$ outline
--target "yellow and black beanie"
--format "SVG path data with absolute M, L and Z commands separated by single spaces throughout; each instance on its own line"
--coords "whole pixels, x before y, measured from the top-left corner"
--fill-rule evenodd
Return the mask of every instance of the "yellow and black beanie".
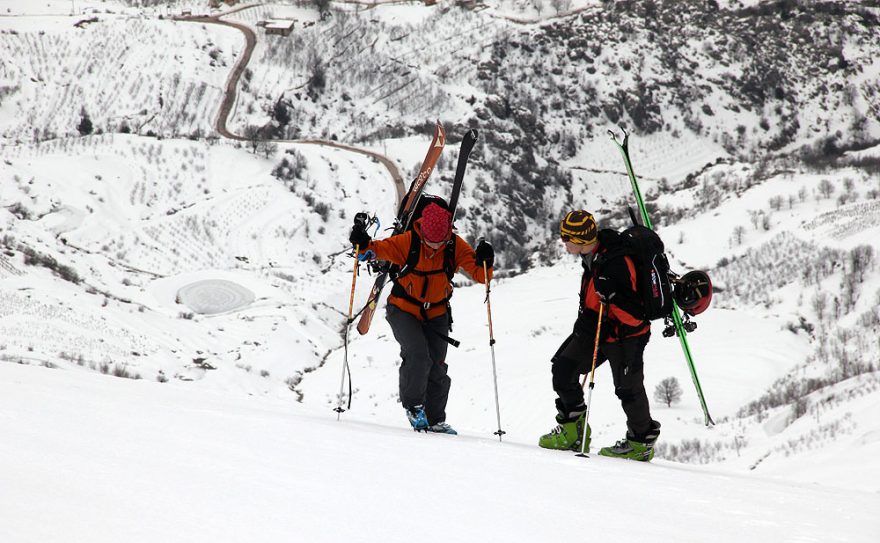
M 575 210 L 568 212 L 560 224 L 560 235 L 564 241 L 571 241 L 578 244 L 588 244 L 596 241 L 598 229 L 597 224 L 593 216 L 589 212 L 582 210 Z

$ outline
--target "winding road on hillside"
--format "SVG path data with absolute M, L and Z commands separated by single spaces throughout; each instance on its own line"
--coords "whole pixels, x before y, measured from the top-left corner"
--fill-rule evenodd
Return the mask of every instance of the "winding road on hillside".
M 240 80 L 249 63 L 257 43 L 257 35 L 250 27 L 244 24 L 221 19 L 233 13 L 256 7 L 256 5 L 247 5 L 220 14 L 208 16 L 188 16 L 175 18 L 175 20 L 219 25 L 233 28 L 243 33 L 245 37 L 245 49 L 239 57 L 229 76 L 224 91 L 224 96 L 215 123 L 215 129 L 222 137 L 238 141 L 250 141 L 245 137 L 231 132 L 228 127 L 228 121 L 238 97 L 237 88 Z M 273 139 L 262 140 L 277 143 L 293 143 L 315 145 L 336 148 L 370 157 L 381 163 L 388 171 L 391 176 L 395 186 L 398 205 L 405 195 L 405 185 L 401 174 L 396 164 L 386 156 L 376 152 L 350 145 L 329 140 L 317 139 L 283 140 Z
M 246 41 L 244 50 L 238 59 L 227 81 L 222 102 L 215 123 L 215 129 L 222 137 L 238 141 L 249 141 L 246 137 L 231 132 L 228 127 L 228 121 L 238 98 L 237 90 L 240 80 L 250 61 L 257 42 L 257 34 L 246 24 L 223 20 L 223 18 L 234 13 L 257 7 L 259 3 L 239 7 L 219 14 L 207 16 L 184 16 L 175 18 L 175 20 L 214 24 L 233 28 L 243 33 Z M 267 139 L 260 141 L 317 145 L 336 148 L 365 155 L 378 161 L 387 169 L 395 185 L 398 206 L 403 199 L 406 189 L 403 178 L 396 164 L 384 154 L 331 140 L 315 139 L 283 140 Z M 495 15 L 512 22 L 522 24 L 534 24 L 540 22 L 503 15 Z M 585 6 L 544 20 L 550 20 L 572 16 L 592 6 Z M 365 5 L 367 10 L 377 7 L 380 2 L 361 2 L 350 0 L 346 3 Z

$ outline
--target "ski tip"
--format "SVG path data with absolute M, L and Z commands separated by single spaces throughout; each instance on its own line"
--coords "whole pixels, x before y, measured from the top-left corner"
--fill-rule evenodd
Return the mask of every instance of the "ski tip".
M 618 140 L 616 132 L 608 128 L 608 134 L 611 136 L 612 140 L 626 150 L 628 144 L 628 140 L 629 134 L 625 128 L 621 128 L 621 133 L 622 131 L 623 136 L 622 140 Z

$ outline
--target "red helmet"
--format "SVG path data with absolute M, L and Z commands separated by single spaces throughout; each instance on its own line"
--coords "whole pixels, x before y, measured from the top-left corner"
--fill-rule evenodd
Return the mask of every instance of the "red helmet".
M 705 311 L 709 307 L 712 297 L 712 284 L 708 275 L 702 271 L 691 271 L 686 274 L 675 283 L 674 292 L 674 299 L 681 309 L 687 314 L 691 316 L 697 315 Z

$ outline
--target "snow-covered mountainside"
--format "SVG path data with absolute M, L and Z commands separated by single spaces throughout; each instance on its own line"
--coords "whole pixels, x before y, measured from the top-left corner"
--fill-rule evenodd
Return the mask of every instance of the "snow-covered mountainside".
M 235 421 L 221 445 L 261 462 L 242 440 L 260 443 L 259 426 L 276 436 L 289 424 L 307 437 L 265 443 L 270 460 L 300 449 L 308 463 L 349 462 L 345 455 L 310 449 L 327 435 L 381 464 L 376 477 L 422 453 L 463 460 L 463 475 L 496 462 L 506 470 L 562 480 L 585 470 L 588 482 L 603 478 L 589 503 L 629 477 L 629 467 L 602 461 L 588 465 L 535 448 L 537 437 L 555 425 L 549 359 L 574 322 L 580 267 L 557 242 L 558 220 L 572 206 L 593 210 L 604 226 L 623 227 L 632 197 L 622 161 L 606 131 L 630 130 L 633 163 L 675 271 L 706 269 L 716 285 L 713 304 L 689 339 L 715 426 L 706 429 L 680 348 L 657 324 L 646 354 L 648 391 L 674 376 L 684 392 L 680 404 L 651 404 L 663 426 L 654 473 L 633 467 L 653 485 L 674 487 L 693 503 L 711 500 L 696 489 L 729 483 L 728 512 L 754 517 L 756 542 L 814 536 L 823 540 L 869 541 L 880 525 L 866 513 L 878 506 L 880 404 L 880 2 L 493 0 L 482 3 L 237 2 L 122 0 L 6 0 L 0 7 L 0 360 L 42 368 L 1 367 L 0 433 L 23 438 L 4 441 L 0 456 L 6 466 L 45 454 L 31 427 L 66 428 L 65 444 L 93 435 L 95 446 L 74 445 L 73 463 L 93 462 L 98 452 L 137 439 L 159 440 L 150 450 L 183 447 L 201 409 Z M 435 119 L 443 121 L 450 139 L 426 191 L 444 195 L 450 188 L 460 138 L 470 126 L 481 131 L 464 187 L 456 227 L 468 241 L 484 235 L 499 249 L 498 275 L 491 292 L 504 444 L 488 450 L 497 426 L 484 287 L 457 279 L 454 335 L 463 345 L 448 354 L 453 385 L 448 418 L 462 436 L 429 445 L 392 429 L 407 426 L 396 397 L 399 349 L 380 311 L 368 336 L 351 335 L 352 408 L 335 424 L 351 278 L 346 234 L 356 211 L 376 212 L 384 228 L 391 223 L 400 189 L 421 162 Z M 624 421 L 606 367 L 598 370 L 591 419 L 596 443 L 622 438 Z M 14 489 L 36 500 L 40 461 L 29 460 L 20 477 L 0 480 L 0 511 L 14 510 Z M 193 411 L 161 439 L 148 432 L 101 433 L 128 419 L 135 429 L 170 422 L 171 412 L 148 413 L 153 403 Z M 776 526 L 744 504 L 750 496 L 786 509 L 784 495 L 804 491 L 803 499 Z M 75 410 L 91 393 L 133 415 L 87 424 L 88 410 Z M 558 500 L 556 483 L 494 488 L 503 494 L 534 493 L 523 509 Z M 810 496 L 849 514 L 853 522 L 815 526 Z M 28 528 L 45 522 L 24 515 L 10 541 L 52 541 L 59 533 Z M 689 536 L 661 541 L 705 541 L 712 526 L 709 506 L 701 505 Z M 263 24 L 268 18 L 294 21 L 290 36 L 267 34 Z M 42 413 L 22 415 L 21 402 L 47 402 L 52 390 L 60 394 Z M 355 302 L 363 305 L 373 278 L 361 267 Z M 517 525 L 501 535 L 516 541 L 532 529 Z M 218 469 L 236 472 L 236 455 L 218 459 Z M 283 522 L 265 533 L 270 540 L 288 532 Z M 82 481 L 69 487 L 71 501 L 88 487 Z M 107 484 L 94 494 L 99 501 L 115 495 Z M 140 540 L 166 539 L 161 530 L 140 536 Z M 53 417 L 71 409 L 70 427 Z M 448 501 L 459 497 L 454 486 L 443 486 Z M 357 479 L 359 496 L 375 481 Z M 119 462 L 142 463 L 143 457 L 121 455 Z M 282 462 L 259 477 L 292 467 Z M 221 436 L 204 432 L 202 445 Z

